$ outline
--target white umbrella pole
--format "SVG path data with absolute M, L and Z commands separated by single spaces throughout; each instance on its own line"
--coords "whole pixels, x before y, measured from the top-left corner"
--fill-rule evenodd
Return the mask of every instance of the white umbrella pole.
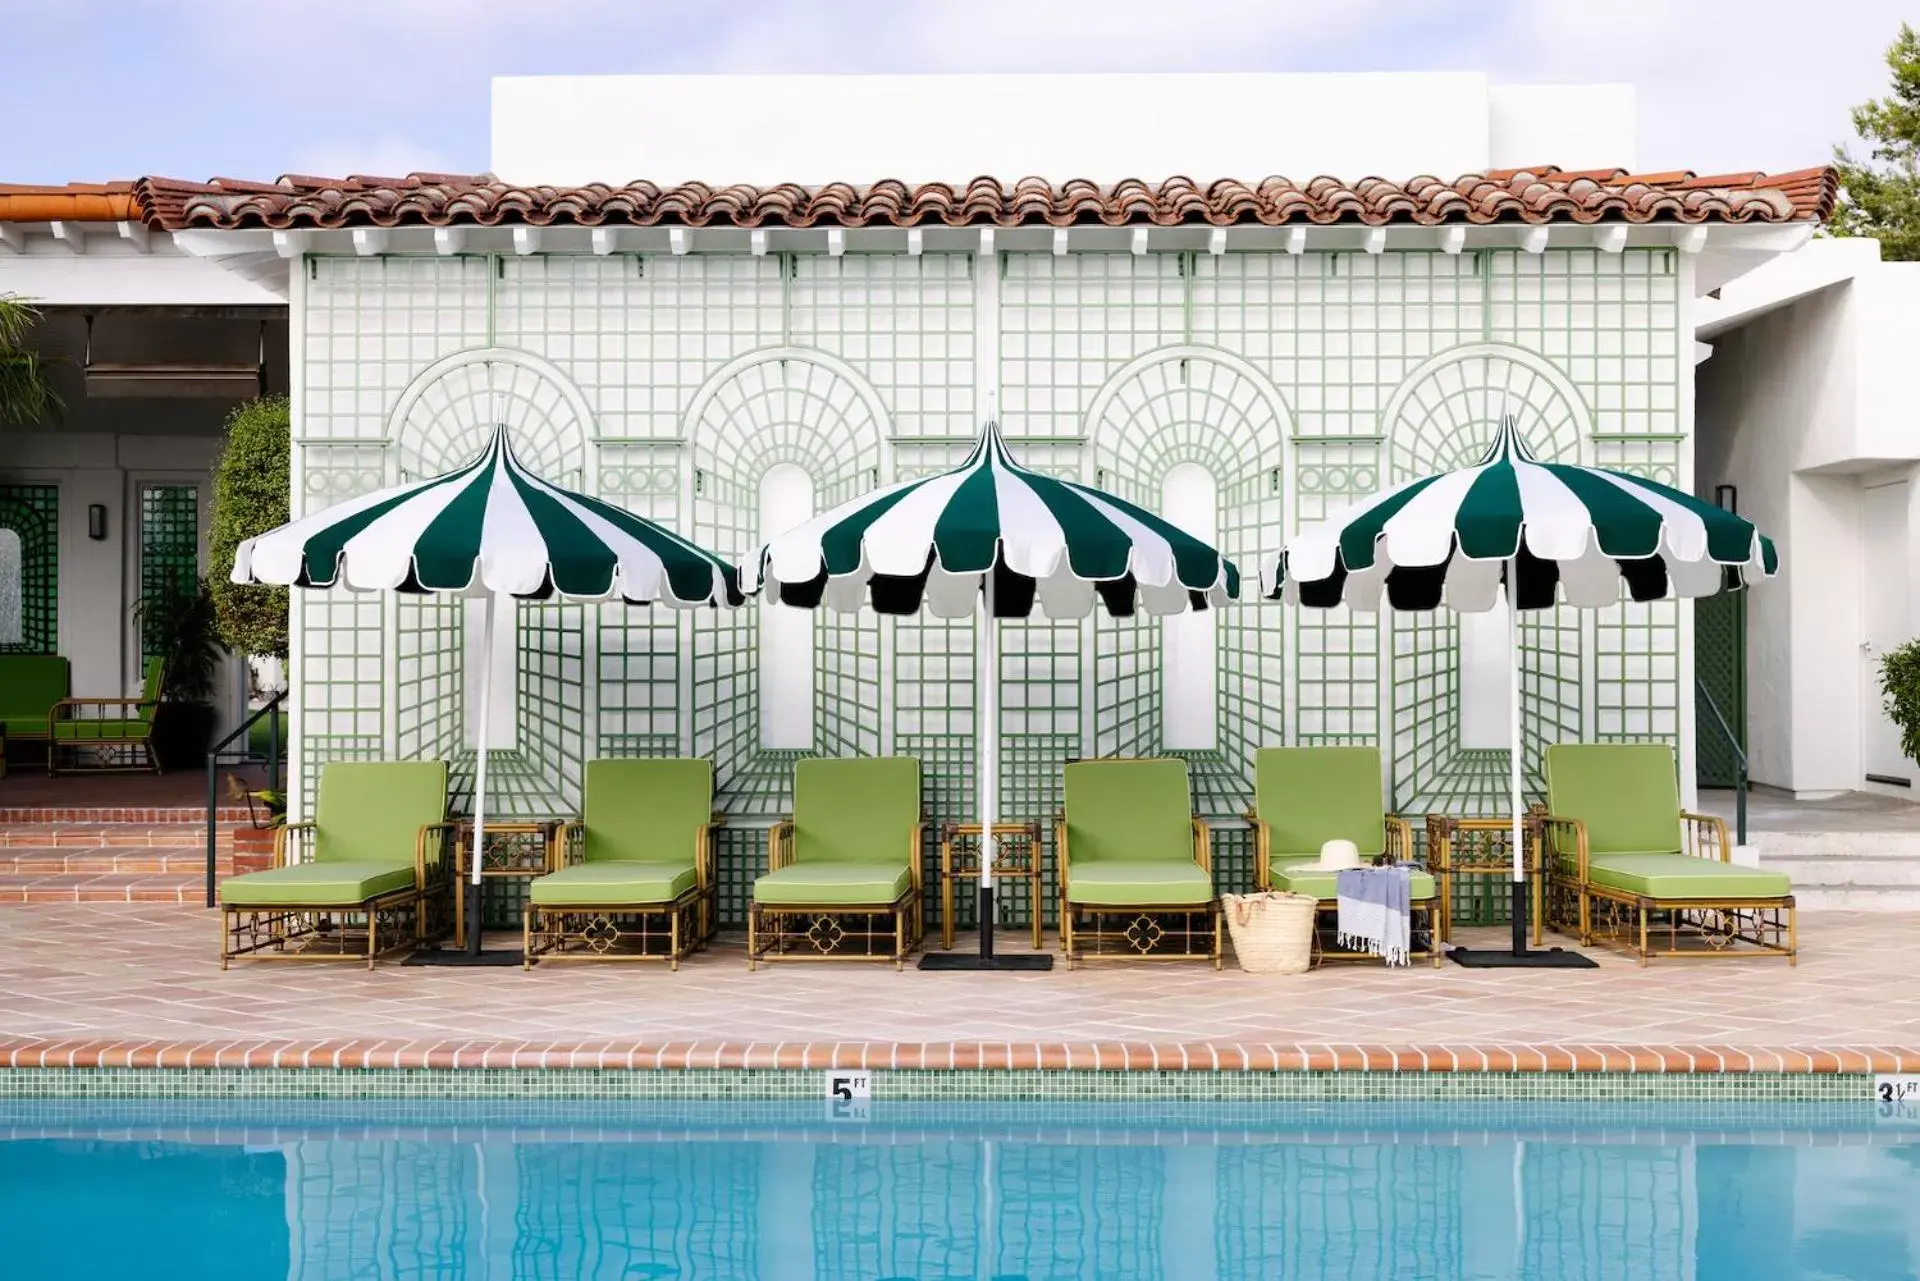
M 498 593 L 489 591 L 484 610 L 481 659 L 482 675 L 479 698 L 478 735 L 474 801 L 473 846 L 470 856 L 470 885 L 467 889 L 467 952 L 474 955 L 480 951 L 482 870 L 484 847 L 488 762 L 489 758 L 492 671 L 498 602 Z
M 991 957 L 993 948 L 993 870 L 995 851 L 993 828 L 996 816 L 997 754 L 997 662 L 993 608 L 992 570 L 988 570 L 983 586 L 978 685 L 980 702 L 979 751 L 980 772 L 979 779 L 980 820 L 982 825 L 980 889 L 978 906 L 981 955 Z
M 1523 840 L 1524 812 L 1522 769 L 1521 663 L 1522 659 L 1517 598 L 1518 556 L 1507 564 L 1506 587 L 1510 659 L 1509 690 L 1510 796 L 1512 822 L 1511 843 L 1512 873 L 1512 927 L 1513 949 L 1516 954 L 1525 951 L 1526 870 Z

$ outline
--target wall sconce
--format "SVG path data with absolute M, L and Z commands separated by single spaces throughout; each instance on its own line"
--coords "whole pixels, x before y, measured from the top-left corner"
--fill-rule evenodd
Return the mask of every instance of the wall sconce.
M 1723 484 L 1715 487 L 1714 494 L 1715 505 L 1722 510 L 1732 514 L 1737 514 L 1737 489 L 1734 485 Z
M 88 508 L 88 537 L 96 542 L 107 539 L 107 507 L 102 504 L 90 504 Z

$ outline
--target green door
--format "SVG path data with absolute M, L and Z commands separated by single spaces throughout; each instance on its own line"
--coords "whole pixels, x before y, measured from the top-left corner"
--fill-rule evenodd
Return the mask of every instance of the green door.
M 1746 750 L 1747 723 L 1746 658 L 1746 592 L 1733 591 L 1695 600 L 1696 746 L 1696 774 L 1699 787 L 1728 788 L 1736 786 L 1738 778 L 1738 753 Z

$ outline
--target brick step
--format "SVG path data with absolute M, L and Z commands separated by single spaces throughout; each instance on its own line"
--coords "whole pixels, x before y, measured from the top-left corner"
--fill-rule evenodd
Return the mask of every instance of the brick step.
M 0 848 L 192 848 L 204 850 L 207 833 L 204 824 L 108 824 L 36 823 L 0 825 Z M 232 825 L 220 825 L 215 828 L 216 849 L 231 849 L 236 842 L 236 833 L 242 829 Z
M 0 873 L 89 876 L 109 873 L 152 874 L 205 874 L 205 848 L 173 847 L 127 848 L 0 847 Z M 231 847 L 216 851 L 216 869 L 222 877 L 234 871 L 235 858 Z
M 0 806 L 0 827 L 24 824 L 92 825 L 96 824 L 197 825 L 203 828 L 206 822 L 206 807 L 176 806 L 164 807 L 68 806 Z M 216 823 L 249 824 L 252 817 L 245 806 L 219 806 L 215 812 Z
M 89 876 L 0 873 L 0 905 L 111 902 L 171 903 L 204 905 L 204 876 L 175 873 L 148 873 L 116 872 Z

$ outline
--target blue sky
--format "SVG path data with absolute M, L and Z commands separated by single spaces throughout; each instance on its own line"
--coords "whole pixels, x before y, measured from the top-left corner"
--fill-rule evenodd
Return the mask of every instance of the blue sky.
M 162 174 L 187 178 L 486 168 L 490 76 L 531 73 L 1278 70 L 1486 70 L 1510 80 L 1632 81 L 1640 90 L 1641 168 L 1783 169 L 1825 162 L 1830 145 L 1850 136 L 1846 107 L 1886 89 L 1882 53 L 1908 8 L 1898 0 L 1531 0 L 723 0 L 0 0 L 0 36 L 9 48 L 0 93 L 0 182 L 60 182 Z

